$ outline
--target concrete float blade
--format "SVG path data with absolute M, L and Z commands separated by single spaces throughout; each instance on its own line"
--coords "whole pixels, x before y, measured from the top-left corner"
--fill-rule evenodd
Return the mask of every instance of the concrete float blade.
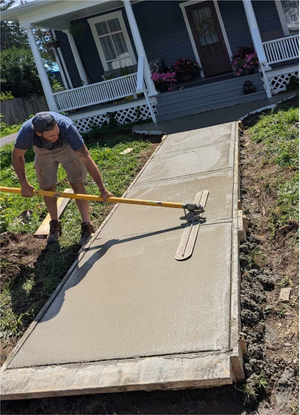
M 193 252 L 197 237 L 200 225 L 200 220 L 197 221 L 193 221 L 187 224 L 186 226 L 175 256 L 176 261 L 180 261 L 185 260 L 191 257 Z M 194 203 L 201 206 L 205 208 L 209 193 L 206 189 L 205 191 L 198 192 L 195 198 Z M 200 217 L 203 215 L 201 213 Z

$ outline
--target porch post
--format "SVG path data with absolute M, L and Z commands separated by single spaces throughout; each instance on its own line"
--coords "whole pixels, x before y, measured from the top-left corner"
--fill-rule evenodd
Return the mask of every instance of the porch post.
M 64 30 L 63 32 L 67 35 L 70 45 L 73 55 L 79 74 L 80 77 L 83 84 L 84 85 L 88 85 L 89 83 L 88 79 L 83 66 L 78 50 L 73 36 L 72 35 L 68 30 Z
M 144 56 L 144 66 L 145 82 L 147 86 L 149 96 L 153 96 L 158 95 L 154 83 L 151 78 L 151 73 L 149 65 L 143 44 L 138 27 L 136 21 L 132 8 L 130 0 L 123 0 L 124 5 L 128 19 L 136 49 L 139 56 Z
M 52 90 L 49 79 L 42 60 L 31 26 L 24 28 L 26 30 L 29 41 L 35 62 L 45 95 L 46 100 L 50 111 L 59 112 Z
M 265 70 L 271 70 L 271 68 L 268 63 L 263 46 L 261 37 L 256 18 L 255 14 L 251 0 L 243 0 L 243 3 L 251 35 L 254 46 L 255 49 L 258 56 L 259 61 Z

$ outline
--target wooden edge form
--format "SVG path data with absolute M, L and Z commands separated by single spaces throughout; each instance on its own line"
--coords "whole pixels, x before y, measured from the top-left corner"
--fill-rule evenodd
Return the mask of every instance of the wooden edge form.
M 40 226 L 37 230 L 34 235 L 35 238 L 43 239 L 47 238 L 47 237 L 49 233 L 49 225 L 51 218 L 49 213 L 45 218 Z M 65 209 L 70 200 L 70 199 L 65 198 L 61 197 L 57 199 L 57 203 L 58 217 L 59 218 Z M 73 189 L 69 188 L 68 188 L 64 190 L 64 193 L 73 193 Z
M 231 354 L 227 353 L 192 354 L 172 356 L 160 356 L 136 359 L 67 365 L 58 365 L 30 368 L 8 369 L 1 373 L 2 395 L 2 400 L 12 400 L 38 398 L 76 395 L 144 390 L 145 391 L 210 387 L 216 387 L 228 384 L 232 384 L 235 380 L 236 374 L 232 370 Z

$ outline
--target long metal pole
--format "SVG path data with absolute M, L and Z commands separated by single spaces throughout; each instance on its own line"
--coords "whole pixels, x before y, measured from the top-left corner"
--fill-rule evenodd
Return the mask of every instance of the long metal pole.
M 146 200 L 134 199 L 115 197 L 111 197 L 107 199 L 107 202 L 116 203 L 130 204 L 151 206 L 162 207 L 174 208 L 178 208 L 182 209 L 187 205 L 182 203 L 167 202 Z M 38 196 L 57 197 L 63 197 L 73 199 L 77 199 L 91 201 L 103 202 L 105 200 L 100 196 L 91 195 L 85 194 L 68 193 L 60 192 L 56 192 L 40 190 L 34 190 L 33 194 Z M 21 189 L 19 188 L 4 187 L 0 186 L 0 192 L 17 193 L 21 194 Z

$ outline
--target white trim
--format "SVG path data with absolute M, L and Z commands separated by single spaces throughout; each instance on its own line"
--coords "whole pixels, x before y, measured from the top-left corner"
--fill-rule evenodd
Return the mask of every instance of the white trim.
M 286 20 L 282 5 L 281 0 L 275 0 L 275 2 L 277 9 L 278 13 L 282 28 L 284 35 L 287 36 L 290 34 Z
M 201 61 L 198 52 L 196 44 L 194 38 L 186 12 L 186 7 L 188 7 L 195 4 L 207 1 L 208 0 L 199 0 L 197 1 L 187 1 L 183 3 L 180 3 L 179 5 L 182 11 L 184 19 L 187 29 L 191 43 L 196 60 L 199 64 L 201 68 Z M 230 60 L 232 56 L 232 51 L 230 45 L 227 35 L 225 27 L 219 7 L 218 2 L 217 0 L 213 0 L 213 1 L 223 37 L 225 42 L 226 47 L 229 57 Z M 204 77 L 203 71 L 202 71 L 200 76 Z
M 136 60 L 131 43 L 125 24 L 122 13 L 122 11 L 117 11 L 115 12 L 106 14 L 92 18 L 87 20 L 91 28 L 94 39 L 104 70 L 107 71 L 109 70 L 101 44 L 99 40 L 99 37 L 96 29 L 95 24 L 112 19 L 118 18 L 121 28 L 132 63 L 133 66 L 137 63 Z

